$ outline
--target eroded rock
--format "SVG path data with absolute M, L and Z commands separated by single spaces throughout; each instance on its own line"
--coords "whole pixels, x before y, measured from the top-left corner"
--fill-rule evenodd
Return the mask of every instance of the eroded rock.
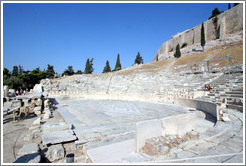
M 49 147 L 47 153 L 46 152 L 46 156 L 50 161 L 54 161 L 64 158 L 65 154 L 64 148 L 63 148 L 62 144 L 56 144 L 58 145 L 53 145 Z

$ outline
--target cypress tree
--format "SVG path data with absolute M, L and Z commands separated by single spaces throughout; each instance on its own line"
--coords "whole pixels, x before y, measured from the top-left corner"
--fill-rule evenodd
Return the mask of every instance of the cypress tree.
M 17 66 L 13 66 L 12 75 L 13 76 L 17 76 L 19 74 L 18 69 L 18 67 Z
M 108 60 L 106 62 L 106 66 L 104 68 L 103 73 L 111 72 L 111 70 Z
M 177 58 L 181 57 L 180 47 L 179 44 L 176 46 L 176 51 L 174 55 L 175 58 Z
M 91 60 L 87 59 L 87 60 L 84 73 L 87 74 L 92 74 L 92 73 L 94 70 L 93 66 L 92 68 L 93 64 L 92 61 L 93 63 L 93 57 Z
M 142 56 L 141 58 L 139 51 L 136 57 L 134 65 L 135 64 L 143 64 L 143 61 Z
M 231 9 L 231 6 L 229 2 L 228 6 L 228 10 Z
M 121 70 L 120 56 L 119 54 L 118 54 L 116 63 L 114 71 Z
M 206 42 L 205 39 L 205 35 L 204 26 L 202 22 L 201 33 L 201 43 L 202 49 L 204 52 L 204 47 Z

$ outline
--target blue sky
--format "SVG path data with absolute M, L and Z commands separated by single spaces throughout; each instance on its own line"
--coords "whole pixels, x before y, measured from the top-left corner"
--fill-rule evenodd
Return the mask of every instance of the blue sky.
M 42 70 L 47 68 L 47 64 L 53 65 L 56 72 L 60 74 L 71 64 L 75 71 L 80 70 L 84 71 L 85 65 L 87 58 L 94 58 L 93 65 L 94 69 L 94 73 L 101 73 L 108 59 L 112 70 L 115 66 L 117 55 L 119 52 L 122 68 L 126 68 L 133 65 L 133 64 L 138 51 L 143 58 L 145 64 L 152 61 L 159 47 L 177 33 L 191 28 L 207 20 L 211 15 L 213 9 L 217 7 L 221 11 L 226 11 L 228 7 L 228 3 L 161 3 L 155 4 L 145 3 L 97 4 L 74 3 L 70 4 L 64 3 L 34 3 L 30 4 L 26 3 L 4 3 L 3 8 L 3 66 L 12 71 L 14 65 L 19 65 L 23 66 L 24 70 L 31 70 L 38 67 Z

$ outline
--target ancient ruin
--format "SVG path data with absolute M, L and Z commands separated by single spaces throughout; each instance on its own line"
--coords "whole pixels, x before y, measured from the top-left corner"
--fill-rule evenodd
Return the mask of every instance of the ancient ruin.
M 31 93 L 21 96 L 13 96 L 8 87 L 4 87 L 4 95 L 7 99 L 3 108 L 3 156 L 4 162 L 27 163 L 67 163 L 71 162 L 80 163 L 243 163 L 243 133 L 245 128 L 243 120 L 244 113 L 243 44 L 242 3 L 218 16 L 220 36 L 217 38 L 213 36 L 215 32 L 209 32 L 205 52 L 196 51 L 202 48 L 198 43 L 199 39 L 196 35 L 200 25 L 192 30 L 186 31 L 163 44 L 152 62 L 147 64 L 136 65 L 120 71 L 101 74 L 83 74 L 51 79 L 44 79 L 34 87 Z M 178 59 L 170 58 L 168 50 L 176 43 L 182 43 L 186 41 L 189 45 L 182 50 L 182 57 Z M 14 136 L 15 142 L 6 144 L 9 138 Z M 237 27 L 231 21 L 231 17 L 236 17 Z M 208 31 L 212 21 L 207 21 L 205 25 Z M 8 157 L 6 151 L 14 151 L 14 155 Z M 214 87 L 211 89 L 205 89 L 208 84 Z M 16 135 L 11 136 L 8 134 L 15 131 Z M 73 158 L 69 159 L 71 153 Z M 11 126 L 15 125 L 14 130 Z

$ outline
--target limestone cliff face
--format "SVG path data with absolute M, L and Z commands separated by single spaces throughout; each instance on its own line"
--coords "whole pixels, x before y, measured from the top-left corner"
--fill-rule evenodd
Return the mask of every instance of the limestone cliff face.
M 243 4 L 240 4 L 224 12 L 217 16 L 217 22 L 214 17 L 210 19 L 205 22 L 204 23 L 205 33 L 205 37 L 206 41 L 209 41 L 217 39 L 222 39 L 227 36 L 227 35 L 236 33 L 243 30 Z M 201 24 L 193 28 L 180 33 L 171 37 L 173 38 L 163 44 L 162 45 L 157 52 L 153 60 L 153 61 L 160 60 L 164 60 L 173 58 L 173 55 L 177 45 L 179 44 L 181 47 L 183 43 L 187 43 L 188 46 L 191 45 L 195 44 L 200 43 L 201 37 Z

